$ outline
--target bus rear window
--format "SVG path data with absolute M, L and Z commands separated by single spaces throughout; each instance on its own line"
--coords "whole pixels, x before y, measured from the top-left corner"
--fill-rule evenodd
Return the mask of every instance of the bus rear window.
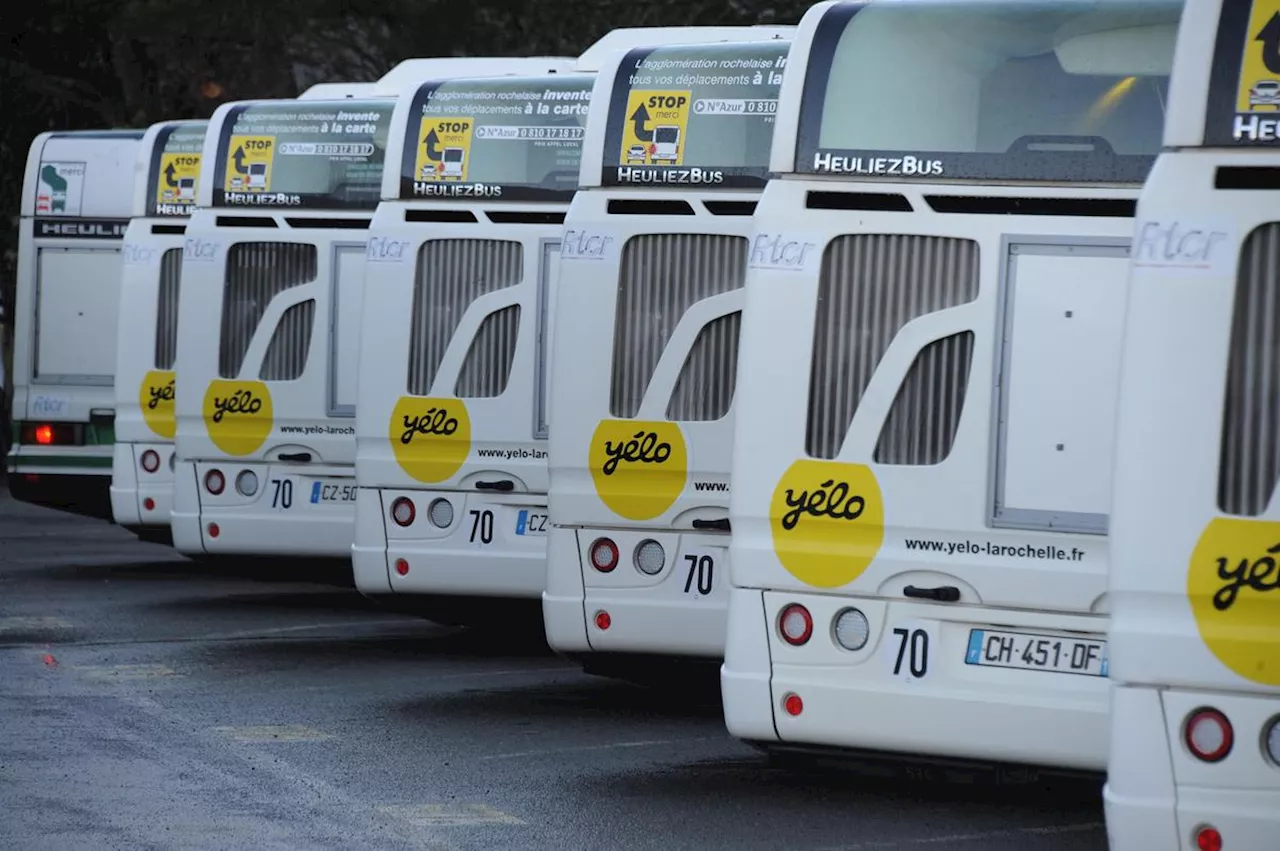
M 817 26 L 808 66 L 798 136 L 796 171 L 891 179 L 1141 183 L 1161 146 L 1169 74 L 1182 3 L 1173 0 L 900 0 L 882 3 L 843 3 L 831 8 Z

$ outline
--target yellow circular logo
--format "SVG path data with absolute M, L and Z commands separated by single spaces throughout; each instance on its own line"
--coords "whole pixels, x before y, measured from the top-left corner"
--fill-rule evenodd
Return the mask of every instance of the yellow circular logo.
M 865 465 L 804 459 L 795 461 L 783 475 L 774 491 L 769 512 L 774 550 L 781 563 L 789 572 L 808 585 L 827 588 L 841 587 L 857 579 L 873 561 L 882 545 L 884 534 L 884 513 L 882 496 L 873 472 Z
M 203 403 L 203 418 L 210 438 L 218 448 L 230 455 L 248 455 L 257 450 L 263 443 L 271 431 L 273 424 L 273 410 L 269 389 L 264 382 L 216 379 L 209 384 Z
M 1280 687 L 1280 522 L 1222 518 L 1216 518 L 1207 525 L 1193 552 L 1187 578 L 1187 592 L 1202 640 L 1223 664 L 1241 677 L 1266 685 Z
M 672 506 L 685 488 L 688 472 L 687 447 L 678 424 L 667 421 L 604 420 L 597 426 L 589 447 L 589 465 L 598 496 L 616 515 L 641 522 L 659 516 Z
M 175 393 L 175 373 L 171 371 L 153 371 L 147 373 L 141 384 L 139 392 L 139 401 L 144 421 L 155 434 L 165 439 L 174 439 L 176 432 L 176 423 L 174 407 Z
M 393 410 L 389 425 L 389 438 L 397 461 L 402 469 L 417 481 L 435 483 L 447 480 L 459 470 L 470 454 L 471 444 L 471 426 L 466 406 L 460 398 L 400 397 Z

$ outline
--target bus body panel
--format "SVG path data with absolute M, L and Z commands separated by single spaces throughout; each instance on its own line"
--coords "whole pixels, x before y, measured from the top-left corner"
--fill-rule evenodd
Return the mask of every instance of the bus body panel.
M 777 748 L 995 763 L 1028 763 L 1058 770 L 1099 772 L 1106 766 L 1108 717 L 1107 585 L 1112 445 L 1134 200 L 1157 149 L 1179 3 L 907 3 L 823 3 L 810 8 L 799 26 L 794 67 L 783 85 L 771 161 L 776 173 L 756 209 L 744 308 L 730 502 L 730 631 L 721 678 L 730 733 Z M 909 70 L 869 86 L 870 72 L 913 55 Z
M 1154 836 L 1168 837 L 1168 846 L 1193 851 L 1198 828 L 1211 824 L 1233 848 L 1267 849 L 1280 831 L 1280 768 L 1264 754 L 1266 732 L 1280 717 L 1280 682 L 1274 660 L 1255 670 L 1256 659 L 1280 659 L 1280 627 L 1273 613 L 1268 626 L 1264 600 L 1236 628 L 1226 619 L 1233 606 L 1218 609 L 1207 596 L 1231 586 L 1229 570 L 1241 559 L 1255 563 L 1274 535 L 1280 512 L 1272 485 L 1269 498 L 1242 505 L 1249 481 L 1231 470 L 1262 465 L 1239 453 L 1262 444 L 1241 442 L 1242 431 L 1226 430 L 1230 410 L 1238 423 L 1252 387 L 1227 369 L 1252 338 L 1242 337 L 1240 310 L 1256 316 L 1267 307 L 1246 307 L 1242 281 L 1252 281 L 1258 299 L 1275 278 L 1270 258 L 1277 236 L 1276 191 L 1245 186 L 1236 191 L 1214 188 L 1223 170 L 1256 168 L 1275 159 L 1274 155 L 1204 148 L 1166 151 L 1157 161 L 1139 202 L 1123 358 L 1122 405 L 1118 419 L 1110 592 L 1113 607 L 1109 638 L 1115 661 L 1111 758 L 1104 795 L 1111 848 L 1123 851 L 1149 848 Z M 1223 713 L 1234 727 L 1236 742 L 1224 759 L 1211 764 L 1195 759 L 1183 742 L 1185 721 L 1206 705 Z M 1234 644 L 1224 628 L 1246 630 Z M 1236 591 L 1236 600 L 1252 592 L 1247 582 Z M 1256 441 L 1268 441 L 1268 430 L 1252 432 Z M 1220 506 L 1224 498 L 1236 502 L 1230 513 Z M 1266 382 L 1266 372 L 1253 372 L 1253 381 Z
M 851 230 L 805 204 L 809 192 L 857 193 L 859 186 L 789 178 L 771 183 L 757 211 L 740 361 L 739 417 L 752 425 L 736 429 L 730 558 L 735 589 L 764 589 L 764 624 L 775 625 L 784 606 L 800 601 L 813 615 L 815 638 L 804 648 L 790 648 L 769 628 L 773 707 L 790 691 L 806 700 L 802 717 L 776 716 L 781 741 L 1004 761 L 1021 759 L 1068 768 L 1099 770 L 1105 765 L 1107 684 L 1103 659 L 1108 551 L 1103 534 L 1110 496 L 1108 432 L 1119 378 L 1114 369 L 1124 297 L 1130 219 L 930 214 L 917 186 L 881 185 L 877 191 L 901 192 L 916 210 L 907 226 L 899 214 L 859 213 L 856 234 L 909 234 L 905 240 L 968 240 L 976 246 L 977 280 L 971 301 L 909 319 L 887 345 L 840 448 L 828 463 L 833 471 L 869 470 L 883 514 L 882 539 L 875 558 L 847 582 L 821 571 L 787 570 L 777 554 L 781 491 L 804 468 L 805 417 L 778 413 L 808 410 L 818 292 L 824 264 Z M 930 345 L 970 332 L 968 379 L 951 449 L 943 461 L 925 466 L 880 464 L 873 460 L 913 366 Z M 975 641 L 1000 664 L 1031 644 L 1024 636 L 1047 636 L 1046 653 L 1075 654 L 1095 676 L 1048 673 L 974 664 Z M 869 623 L 870 640 L 857 654 L 842 650 L 827 637 L 837 613 L 856 605 Z M 899 661 L 898 630 L 928 637 L 927 673 L 917 678 Z M 962 606 L 899 599 L 906 588 L 956 587 Z M 725 661 L 722 680 L 727 691 L 750 689 L 752 663 L 740 674 L 734 665 L 753 656 L 736 652 Z M 1029 734 L 1002 737 L 996 705 L 1016 706 Z M 778 269 L 774 249 L 780 245 L 809 246 L 804 266 Z M 1132 198 L 1133 190 L 1057 190 L 1055 197 Z M 916 715 L 891 709 L 915 701 L 921 713 L 951 720 L 922 733 Z M 760 733 L 758 722 L 736 730 L 734 715 L 755 716 L 738 708 L 727 714 L 730 731 L 747 738 Z M 863 715 L 850 707 L 879 698 L 883 709 Z M 984 196 L 1028 193 L 984 187 Z M 964 366 L 942 364 L 934 370 L 965 372 Z
M 132 168 L 143 131 L 86 131 L 42 134 L 31 143 L 23 189 L 19 230 L 11 411 L 15 439 L 6 464 L 12 493 L 18 498 L 103 518 L 110 518 L 109 478 L 112 463 L 114 414 L 113 382 L 122 239 L 130 212 Z
M 372 228 L 375 242 L 395 255 L 370 262 L 364 295 L 357 411 L 357 478 L 362 498 L 380 506 L 380 511 L 359 512 L 353 548 L 357 587 L 368 594 L 390 589 L 393 593 L 537 598 L 543 588 L 547 502 L 545 367 L 560 240 L 559 225 L 435 222 L 406 222 L 407 210 L 434 209 L 420 202 L 381 203 Z M 440 475 L 409 471 L 421 469 L 398 453 L 414 439 L 412 419 L 424 415 L 429 402 L 419 400 L 438 399 L 454 415 L 464 416 L 469 438 L 454 469 Z M 431 376 L 410 365 L 427 359 L 427 331 L 409 326 L 432 321 L 415 308 L 419 299 L 456 299 L 447 306 L 456 323 Z M 469 265 L 503 276 L 504 285 L 476 297 L 427 291 L 463 275 Z M 533 216 L 561 213 L 563 204 L 485 203 L 483 209 Z M 415 505 L 415 519 L 407 526 L 396 525 L 387 513 L 398 498 Z M 449 521 L 441 527 L 430 516 L 432 506 L 447 505 Z M 408 567 L 404 575 L 388 570 L 387 565 L 402 559 Z M 485 395 L 454 395 L 464 384 Z M 437 205 L 434 210 L 458 210 L 457 206 Z M 475 347 L 483 345 L 490 351 L 483 358 Z M 410 347 L 421 334 L 420 351 Z

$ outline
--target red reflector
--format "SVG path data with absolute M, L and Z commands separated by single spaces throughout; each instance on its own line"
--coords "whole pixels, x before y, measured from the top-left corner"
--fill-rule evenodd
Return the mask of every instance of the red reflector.
M 608 630 L 611 625 L 611 617 L 608 612 L 602 610 L 595 613 L 594 620 L 595 626 L 602 631 Z
M 218 524 L 214 523 L 210 523 L 207 528 L 209 536 L 213 538 L 219 537 L 220 530 Z
M 1206 826 L 1199 829 L 1196 834 L 1196 840 L 1197 846 L 1200 851 L 1222 851 L 1223 845 L 1222 837 L 1219 831 L 1210 826 Z
M 149 497 L 144 499 L 143 504 L 144 509 L 148 511 L 154 510 L 155 506 L 155 501 Z
M 395 565 L 395 570 L 400 576 L 404 576 L 408 574 L 410 568 L 408 563 L 405 559 L 401 558 L 396 560 Z
M 35 440 L 38 445 L 52 445 L 54 441 L 54 433 L 52 425 L 48 424 L 41 424 L 34 429 Z
M 785 711 L 793 717 L 801 714 L 803 710 L 803 702 L 800 696 L 793 693 L 789 693 L 784 697 L 783 704 Z

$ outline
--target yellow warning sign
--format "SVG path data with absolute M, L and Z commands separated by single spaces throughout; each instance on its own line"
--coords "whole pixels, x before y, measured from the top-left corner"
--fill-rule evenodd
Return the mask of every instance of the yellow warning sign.
M 226 153 L 225 182 L 223 189 L 228 192 L 266 192 L 270 189 L 272 162 L 276 146 L 275 136 L 231 135 Z
M 1237 88 L 1237 111 L 1241 113 L 1256 112 L 1273 112 L 1280 109 L 1280 0 L 1254 0 L 1244 45 Z
M 682 164 L 686 143 L 686 130 L 692 98 L 690 91 L 632 90 L 629 95 L 625 116 L 619 164 L 625 166 L 673 166 Z
M 470 148 L 475 121 L 468 117 L 432 117 L 421 118 L 417 142 L 417 154 L 413 179 L 421 181 L 449 181 L 466 182 L 470 159 Z
M 155 201 L 157 205 L 174 204 L 194 204 L 196 200 L 196 192 L 202 155 L 187 153 L 166 153 L 161 156 Z

